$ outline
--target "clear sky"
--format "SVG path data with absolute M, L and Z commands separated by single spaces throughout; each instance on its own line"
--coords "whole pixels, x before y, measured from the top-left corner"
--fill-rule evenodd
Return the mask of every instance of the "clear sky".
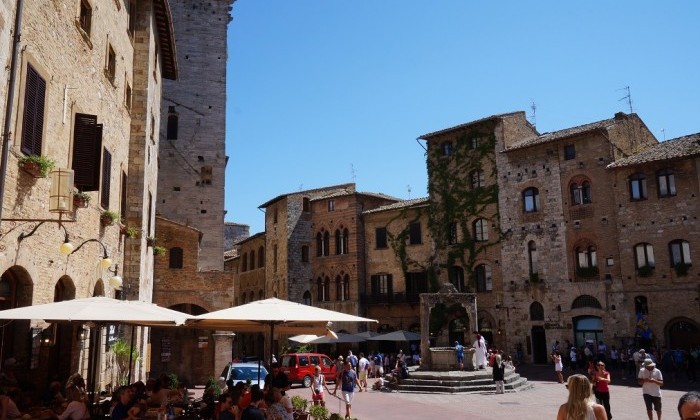
M 229 32 L 227 128 L 226 220 L 250 225 L 251 235 L 264 230 L 264 215 L 257 206 L 280 194 L 356 181 L 358 191 L 380 192 L 404 199 L 426 196 L 427 179 L 424 151 L 415 139 L 420 135 L 496 114 L 523 110 L 541 134 L 612 117 L 616 111 L 630 112 L 624 88 L 629 85 L 633 107 L 660 141 L 700 131 L 700 1 L 530 1 L 298 0 L 236 0 Z M 531 108 L 533 101 L 536 107 L 535 119 Z

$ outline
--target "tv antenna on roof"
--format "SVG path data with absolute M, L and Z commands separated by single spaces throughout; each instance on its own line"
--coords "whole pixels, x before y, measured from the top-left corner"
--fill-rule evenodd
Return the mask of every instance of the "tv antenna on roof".
M 537 108 L 535 103 L 534 100 L 531 100 L 531 105 L 530 107 L 532 112 L 530 116 L 531 123 L 536 129 L 536 108 Z
M 630 88 L 631 87 L 627 86 L 626 87 L 619 89 L 617 89 L 618 91 L 623 90 L 625 90 L 627 94 L 623 97 L 618 100 L 619 101 L 627 100 L 627 101 L 629 108 L 629 114 L 633 113 L 633 110 L 631 96 Z
M 407 184 L 408 199 L 411 199 L 411 190 L 412 192 L 411 188 L 410 183 L 408 186 Z
M 351 174 L 352 182 L 355 183 L 356 181 L 356 172 L 353 164 L 351 162 L 350 166 L 351 170 Z

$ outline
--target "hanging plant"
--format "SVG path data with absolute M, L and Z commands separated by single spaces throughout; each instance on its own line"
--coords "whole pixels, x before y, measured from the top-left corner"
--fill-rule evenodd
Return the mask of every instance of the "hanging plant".
M 73 196 L 73 200 L 74 208 L 87 208 L 91 199 L 90 195 L 84 192 L 75 192 Z
M 140 230 L 140 229 L 137 228 L 132 226 L 123 225 L 121 228 L 120 232 L 126 237 L 130 239 L 133 239 L 137 237 Z
M 161 246 L 154 246 L 153 249 L 153 254 L 154 256 L 158 256 L 163 254 L 166 252 L 166 248 Z
M 43 156 L 29 155 L 20 158 L 18 162 L 20 168 L 31 175 L 36 178 L 45 178 L 54 167 L 55 165 L 55 161 L 49 158 Z
M 156 242 L 157 238 L 153 236 L 150 236 L 146 238 L 146 244 L 148 247 L 152 247 L 156 245 Z
M 100 220 L 103 226 L 111 226 L 115 224 L 116 222 L 120 220 L 120 216 L 118 213 L 108 210 L 106 210 L 101 213 Z

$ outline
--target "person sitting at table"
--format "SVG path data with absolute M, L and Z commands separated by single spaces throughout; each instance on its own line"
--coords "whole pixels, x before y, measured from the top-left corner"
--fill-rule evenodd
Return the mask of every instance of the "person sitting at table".
M 240 420 L 242 410 L 237 406 L 237 403 L 229 393 L 222 393 L 219 398 L 219 404 L 216 411 L 216 420 Z
M 290 399 L 286 396 L 282 395 L 281 390 L 278 388 L 273 387 L 267 395 L 265 401 L 268 407 L 266 414 L 268 420 L 293 420 L 293 407 Z
M 15 402 L 15 399 L 18 395 L 16 390 L 12 390 L 5 394 L 0 391 L 0 419 L 14 419 L 21 418 L 22 414 L 19 410 Z
M 241 418 L 243 420 L 265 420 L 265 418 L 263 410 L 265 406 L 264 401 L 264 394 L 258 385 L 253 385 L 251 389 L 251 401 L 247 408 L 243 412 Z
M 129 387 L 125 386 L 120 386 L 115 392 L 113 396 L 113 401 L 116 400 L 117 401 L 112 410 L 111 416 L 112 420 L 120 420 L 129 418 L 129 409 L 132 407 L 131 394 Z
M 153 385 L 152 392 L 148 400 L 148 405 L 152 407 L 159 407 L 166 404 L 168 400 L 170 391 L 167 384 L 162 378 L 158 378 Z
M 58 381 L 52 381 L 49 385 L 42 398 L 42 403 L 46 406 L 61 406 L 65 402 L 65 398 L 61 392 L 61 383 Z
M 76 387 L 72 387 L 67 390 L 66 398 L 67 397 L 68 404 L 64 411 L 58 416 L 59 420 L 85 420 L 90 419 L 90 414 L 85 400 L 79 389 Z
M 66 390 L 66 395 L 68 394 L 69 390 L 73 389 L 78 391 L 78 393 L 82 396 L 83 400 L 87 401 L 87 395 L 85 381 L 83 377 L 82 377 L 80 373 L 73 373 L 68 379 L 65 386 Z

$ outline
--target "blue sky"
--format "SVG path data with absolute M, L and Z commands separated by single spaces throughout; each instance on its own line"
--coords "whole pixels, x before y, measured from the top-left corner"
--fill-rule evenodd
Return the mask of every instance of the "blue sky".
M 251 234 L 264 230 L 264 215 L 257 206 L 280 194 L 356 181 L 358 191 L 379 192 L 405 199 L 426 196 L 427 180 L 424 151 L 415 140 L 419 135 L 500 113 L 522 110 L 532 116 L 531 103 L 536 105 L 535 122 L 539 132 L 548 132 L 609 118 L 619 111 L 629 112 L 624 89 L 629 85 L 634 109 L 660 141 L 700 131 L 700 1 L 592 1 L 588 2 L 458 1 L 371 0 L 345 1 L 236 0 L 229 32 L 227 127 L 226 220 L 250 225 Z

